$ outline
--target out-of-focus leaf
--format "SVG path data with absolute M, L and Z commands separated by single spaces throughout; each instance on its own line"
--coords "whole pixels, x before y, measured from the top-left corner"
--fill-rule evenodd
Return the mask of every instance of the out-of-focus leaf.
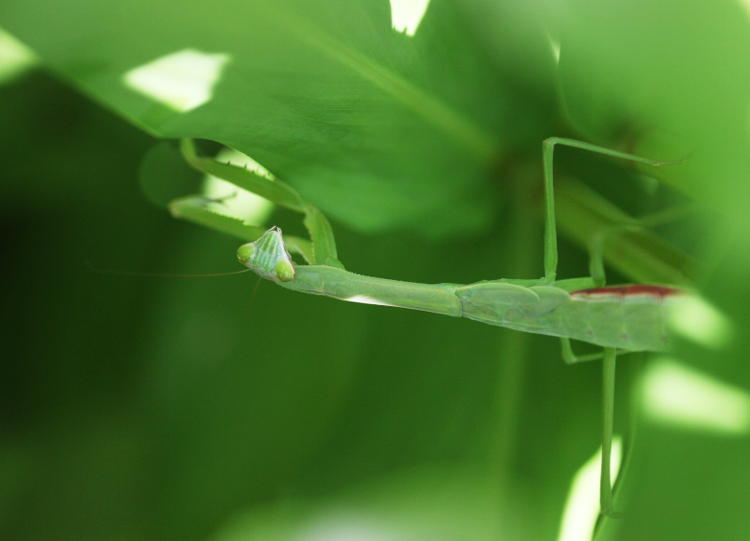
M 595 140 L 610 140 L 613 136 L 626 134 L 637 139 L 637 154 L 664 160 L 685 160 L 679 164 L 660 169 L 660 176 L 703 202 L 722 208 L 728 194 L 741 190 L 742 202 L 747 195 L 746 180 L 750 175 L 748 120 L 748 97 L 750 89 L 750 21 L 746 5 L 734 0 L 718 0 L 710 2 L 673 0 L 621 2 L 614 0 L 595 2 L 568 0 L 560 7 L 556 26 L 561 48 L 560 65 L 562 99 L 570 121 L 579 132 Z
M 328 541 L 332 540 L 393 541 L 422 541 L 428 539 L 438 541 L 493 541 L 499 539 L 528 539 L 529 533 L 519 529 L 517 521 L 513 520 L 514 501 L 500 502 L 486 476 L 473 472 L 440 469 L 432 471 L 403 472 L 375 483 L 370 483 L 355 490 L 350 489 L 330 498 L 307 501 L 284 502 L 276 506 L 257 509 L 233 519 L 214 537 L 213 541 L 249 541 L 260 539 L 267 541 Z
M 0 7 L 0 18 L 14 34 L 32 47 L 46 63 L 94 97 L 157 136 L 213 139 L 248 154 L 333 216 L 363 230 L 376 230 L 409 223 L 427 232 L 434 227 L 454 234 L 486 224 L 489 199 L 478 196 L 477 187 L 486 177 L 489 164 L 502 152 L 506 136 L 499 136 L 523 109 L 511 86 L 488 67 L 490 60 L 457 14 L 426 16 L 441 21 L 424 39 L 408 37 L 392 30 L 388 3 L 384 0 L 331 1 L 287 0 L 273 3 L 229 0 L 211 3 L 132 0 L 118 4 L 88 1 L 37 0 L 33 2 L 9 0 Z M 38 18 L 38 12 L 62 11 L 74 26 L 55 18 Z
M 0 85 L 12 81 L 17 77 L 31 68 L 37 62 L 30 50 L 0 28 Z

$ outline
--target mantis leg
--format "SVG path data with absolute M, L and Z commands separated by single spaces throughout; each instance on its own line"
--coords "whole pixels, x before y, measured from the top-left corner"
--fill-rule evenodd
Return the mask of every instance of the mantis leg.
M 563 358 L 567 364 L 591 360 L 602 359 L 602 438 L 600 484 L 600 511 L 602 515 L 613 517 L 619 516 L 614 510 L 613 499 L 613 490 L 611 478 L 611 453 L 614 428 L 614 422 L 616 359 L 618 352 L 615 348 L 603 348 L 602 352 L 578 357 L 573 353 L 570 340 L 563 337 L 562 344 Z
M 678 219 L 692 211 L 688 205 L 665 210 L 632 220 L 605 229 L 592 236 L 589 247 L 589 266 L 590 274 L 596 287 L 603 287 L 606 283 L 606 275 L 604 265 L 604 254 L 607 242 L 613 236 L 651 226 L 661 225 Z
M 573 351 L 571 338 L 560 338 L 561 342 L 561 352 L 563 360 L 566 364 L 574 364 L 591 361 L 600 360 L 604 358 L 604 353 L 602 352 L 579 355 Z M 630 350 L 618 349 L 616 351 L 617 355 L 622 355 L 635 352 Z
M 600 481 L 600 511 L 603 515 L 613 517 L 617 516 L 613 503 L 613 490 L 610 471 L 611 465 L 611 452 L 614 424 L 615 373 L 616 369 L 616 357 L 617 353 L 615 348 L 604 348 L 603 353 L 602 387 L 603 393 L 602 438 L 602 447 Z
M 568 338 L 561 338 L 561 350 L 563 361 L 567 364 L 574 364 L 582 362 L 598 360 L 603 358 L 603 353 L 595 353 L 583 355 L 576 355 L 572 348 L 571 340 Z
M 342 264 L 338 261 L 335 242 L 331 226 L 321 211 L 306 201 L 290 186 L 279 180 L 266 178 L 244 168 L 219 162 L 210 157 L 200 156 L 194 143 L 191 139 L 182 139 L 180 146 L 181 152 L 189 165 L 199 171 L 216 176 L 231 183 L 244 190 L 249 191 L 278 205 L 303 214 L 304 224 L 310 234 L 310 240 L 287 236 L 283 237 L 289 249 L 302 255 L 308 263 L 332 266 L 343 268 Z M 263 233 L 265 229 L 247 225 L 238 220 L 214 213 L 204 207 L 205 198 L 191 197 L 178 200 L 169 205 L 174 216 L 186 218 L 248 240 L 255 240 Z
M 253 241 L 257 239 L 265 232 L 265 228 L 247 224 L 236 218 L 217 213 L 209 209 L 207 203 L 212 202 L 201 196 L 188 196 L 174 200 L 169 203 L 169 210 L 173 217 L 188 220 L 247 241 Z M 308 263 L 314 259 L 312 243 L 306 239 L 288 235 L 283 238 L 289 251 L 301 255 Z
M 544 246 L 544 282 L 554 282 L 556 278 L 558 258 L 554 192 L 554 182 L 553 159 L 555 145 L 561 145 L 586 150 L 596 153 L 654 166 L 660 166 L 668 163 L 617 151 L 577 140 L 555 137 L 543 140 L 543 170 L 545 197 L 545 223 Z

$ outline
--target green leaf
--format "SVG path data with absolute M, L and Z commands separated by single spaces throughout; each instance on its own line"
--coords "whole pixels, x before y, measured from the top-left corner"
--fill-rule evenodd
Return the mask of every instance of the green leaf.
M 171 0 L 132 0 L 123 5 L 104 2 L 44 0 L 31 5 L 22 0 L 8 0 L 0 8 L 0 18 L 11 32 L 33 48 L 48 65 L 87 93 L 151 133 L 163 137 L 192 137 L 217 141 L 249 155 L 329 215 L 361 230 L 379 230 L 409 224 L 428 233 L 434 226 L 445 233 L 486 226 L 490 200 L 478 197 L 475 188 L 485 181 L 488 166 L 504 147 L 498 129 L 511 120 L 517 109 L 500 84 L 488 88 L 488 81 L 501 82 L 488 74 L 486 53 L 458 27 L 439 50 L 392 30 L 388 3 L 384 0 L 284 0 L 272 3 L 253 1 L 183 2 L 177 9 Z M 64 12 L 71 25 L 52 17 L 38 18 L 38 12 Z M 465 88 L 477 88 L 474 98 L 455 92 L 457 81 Z M 469 210 L 484 219 L 464 220 Z M 446 65 L 443 51 L 451 50 L 452 60 Z
M 610 140 L 617 136 L 636 142 L 635 153 L 662 160 L 684 160 L 681 164 L 660 169 L 659 176 L 704 203 L 720 208 L 728 195 L 739 190 L 746 191 L 750 162 L 746 147 L 748 138 L 747 97 L 750 86 L 750 65 L 746 60 L 750 47 L 750 22 L 745 4 L 732 0 L 718 0 L 710 2 L 673 0 L 620 2 L 613 0 L 592 3 L 584 0 L 568 0 L 566 9 L 556 21 L 561 50 L 560 63 L 562 99 L 570 121 L 578 131 L 593 140 Z

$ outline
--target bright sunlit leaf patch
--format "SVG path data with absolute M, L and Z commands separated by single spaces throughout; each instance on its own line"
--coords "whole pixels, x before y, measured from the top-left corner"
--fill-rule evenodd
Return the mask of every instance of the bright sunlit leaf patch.
M 0 83 L 11 80 L 33 65 L 36 61 L 34 54 L 25 46 L 10 35 L 0 29 Z
M 551 53 L 552 53 L 555 63 L 559 65 L 560 58 L 560 54 L 561 48 L 560 41 L 554 38 L 550 35 L 547 36 Z
M 179 112 L 186 112 L 196 108 L 211 99 L 215 85 L 219 80 L 223 69 L 231 57 L 226 54 L 211 54 L 192 49 L 186 49 L 162 57 L 126 72 L 123 77 L 125 84 L 131 88 Z
M 718 348 L 727 344 L 731 337 L 732 332 L 731 324 L 727 317 L 701 297 L 689 295 L 678 298 L 670 311 L 669 325 L 673 331 L 694 342 L 704 346 Z
M 643 407 L 647 415 L 657 421 L 681 426 L 685 428 L 729 434 L 740 434 L 750 432 L 750 394 L 740 389 L 717 380 L 697 370 L 686 367 L 669 358 L 664 357 L 651 364 L 642 379 L 642 393 Z
M 416 32 L 431 0 L 390 0 L 391 10 L 392 25 L 394 29 L 409 36 L 413 36 Z
M 203 193 L 207 198 L 217 201 L 209 204 L 212 210 L 221 214 L 238 218 L 249 224 L 256 225 L 264 223 L 269 216 L 273 208 L 273 204 L 267 200 L 247 191 L 243 190 L 228 182 L 212 175 L 206 175 L 203 186 Z M 274 179 L 269 171 L 251 158 L 233 149 L 224 149 L 215 157 L 219 162 L 226 163 L 245 168 L 259 175 L 269 179 Z
M 354 514 L 340 512 L 327 514 L 320 517 L 308 526 L 297 538 L 301 541 L 388 541 L 395 539 L 394 532 L 385 529 L 374 521 Z
M 600 448 L 590 459 L 586 461 L 576 473 L 571 483 L 563 513 L 558 534 L 557 541 L 591 541 L 599 511 L 599 490 L 601 455 Z M 610 475 L 614 481 L 617 477 L 621 462 L 622 443 L 620 437 L 613 438 L 610 467 Z

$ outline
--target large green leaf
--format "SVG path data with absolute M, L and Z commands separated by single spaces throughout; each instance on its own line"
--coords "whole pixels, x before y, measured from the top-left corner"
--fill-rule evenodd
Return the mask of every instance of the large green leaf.
M 503 126 L 513 122 L 519 110 L 507 85 L 494 74 L 481 47 L 473 41 L 453 9 L 450 25 L 444 24 L 423 39 L 414 40 L 391 29 L 389 6 L 385 0 L 330 1 L 316 0 L 186 2 L 131 0 L 125 3 L 43 0 L 31 2 L 10 0 L 0 5 L 0 20 L 60 74 L 109 107 L 154 134 L 165 137 L 191 137 L 217 140 L 252 156 L 279 177 L 295 185 L 304 196 L 338 218 L 360 229 L 380 229 L 410 222 L 424 228 L 471 229 L 486 222 L 488 206 L 476 193 L 492 160 L 504 150 Z M 205 94 L 203 104 L 193 109 L 200 97 L 174 96 L 173 82 L 187 73 Z M 39 13 L 65 12 L 65 19 L 50 17 L 41 23 Z M 159 70 L 158 80 L 135 71 L 139 69 Z

